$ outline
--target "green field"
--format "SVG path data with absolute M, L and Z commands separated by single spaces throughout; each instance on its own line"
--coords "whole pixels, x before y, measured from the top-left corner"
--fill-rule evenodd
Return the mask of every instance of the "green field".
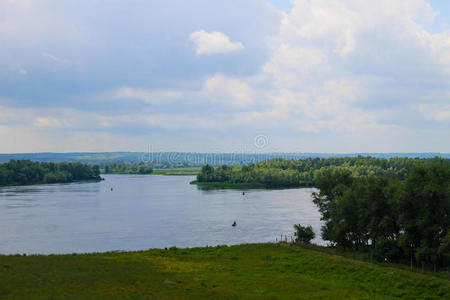
M 153 171 L 152 175 L 190 175 L 194 176 L 198 174 L 200 172 L 201 168 L 197 167 L 190 167 L 186 168 L 178 168 L 158 169 L 153 169 Z
M 274 244 L 248 244 L 248 245 L 179 249 L 175 248 L 133 252 L 74 255 L 26 256 L 0 256 L 0 298 L 21 299 L 27 298 L 50 299 L 146 298 L 155 299 L 394 299 L 398 298 L 411 299 L 450 299 L 450 281 L 432 276 L 407 271 L 400 268 L 372 264 L 305 247 Z

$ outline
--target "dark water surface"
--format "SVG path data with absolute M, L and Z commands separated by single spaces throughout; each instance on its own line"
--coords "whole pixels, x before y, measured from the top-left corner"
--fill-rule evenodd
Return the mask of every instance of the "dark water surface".
M 23 253 L 68 253 L 99 252 L 115 250 L 140 250 L 173 246 L 182 247 L 274 241 L 281 234 L 293 235 L 293 224 L 312 225 L 318 237 L 321 225 L 319 212 L 310 199 L 313 189 L 249 190 L 244 197 L 241 190 L 201 190 L 197 186 L 188 184 L 195 178 L 190 176 L 162 176 L 104 175 L 105 181 L 94 183 L 84 183 L 41 185 L 0 188 L 0 254 Z M 237 223 L 236 227 L 230 226 L 235 219 Z M 323 243 L 317 237 L 314 243 Z

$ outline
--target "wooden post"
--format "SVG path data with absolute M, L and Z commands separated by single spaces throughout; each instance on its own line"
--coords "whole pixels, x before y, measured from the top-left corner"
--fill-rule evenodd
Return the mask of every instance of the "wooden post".
M 410 246 L 411 246 L 410 250 L 411 248 L 410 252 L 411 250 L 411 272 L 413 272 L 413 245 L 411 242 Z
M 410 264 L 411 272 L 413 272 L 413 260 L 411 255 L 411 257 Z

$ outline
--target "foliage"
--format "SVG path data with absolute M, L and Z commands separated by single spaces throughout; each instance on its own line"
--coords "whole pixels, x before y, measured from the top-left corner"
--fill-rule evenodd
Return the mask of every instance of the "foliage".
M 248 244 L 228 247 L 224 246 L 185 249 L 173 248 L 134 252 L 61 255 L 0 256 L 0 298 L 25 299 L 173 299 L 400 299 L 448 299 L 450 295 L 450 285 L 448 281 L 429 275 L 409 272 L 394 266 L 388 267 L 350 259 L 332 253 L 328 254 L 310 245 L 293 246 L 270 244 Z
M 362 177 L 353 177 L 347 172 L 340 172 L 332 168 L 321 174 L 316 181 L 316 186 L 320 192 L 313 194 L 314 201 L 322 215 L 322 219 L 325 223 L 322 229 L 322 237 L 336 245 L 346 248 L 370 247 L 377 258 L 386 258 L 397 261 L 406 261 L 412 257 L 417 261 L 438 264 L 448 264 L 450 220 L 450 169 L 446 161 L 438 163 L 426 164 L 418 164 L 414 166 L 403 181 L 395 178 L 374 176 Z
M 315 238 L 315 234 L 311 226 L 303 226 L 299 224 L 297 226 L 297 224 L 293 226 L 295 230 L 294 234 L 296 237 L 295 242 L 298 243 L 310 243 L 311 240 Z
M 322 174 L 328 174 L 330 169 L 334 172 L 342 172 L 350 174 L 352 178 L 381 176 L 403 180 L 406 178 L 406 174 L 416 165 L 426 165 L 434 163 L 441 163 L 450 167 L 450 160 L 438 157 L 425 159 L 413 158 L 399 158 L 383 159 L 359 156 L 358 157 L 320 158 L 311 158 L 296 160 L 275 159 L 264 161 L 254 164 L 249 164 L 241 167 L 224 165 L 218 167 L 214 167 L 210 165 L 203 166 L 201 171 L 197 178 L 197 182 L 202 183 L 219 183 L 224 182 L 230 184 L 250 184 L 271 188 L 302 187 L 311 187 L 316 185 L 317 178 L 323 177 Z
M 80 163 L 47 163 L 35 162 L 28 160 L 11 160 L 7 163 L 0 163 L 0 186 L 37 184 L 42 183 L 61 183 L 85 180 L 101 180 L 98 166 L 91 167 Z
M 153 173 L 153 167 L 150 165 L 143 162 L 136 163 L 128 162 L 110 162 L 106 163 L 100 163 L 99 166 L 104 174 L 141 174 L 141 175 L 145 174 L 149 174 Z
M 187 168 L 177 168 L 157 169 L 153 169 L 153 173 L 151 174 L 158 175 L 192 175 L 197 175 L 200 171 L 201 169 L 198 167 L 191 167 Z

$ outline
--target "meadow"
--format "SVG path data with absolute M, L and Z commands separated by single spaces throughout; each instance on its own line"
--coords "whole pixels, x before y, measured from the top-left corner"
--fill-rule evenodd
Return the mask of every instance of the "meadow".
M 450 281 L 427 273 L 410 272 L 394 265 L 372 264 L 361 260 L 348 258 L 329 250 L 321 251 L 319 247 L 282 244 L 246 244 L 234 246 L 226 246 L 180 249 L 174 247 L 167 249 L 155 249 L 137 252 L 118 252 L 45 256 L 35 255 L 0 256 L 0 299 L 42 299 L 67 298 L 102 299 L 119 298 L 184 299 L 392 299 L 400 298 L 411 299 L 450 299 Z

